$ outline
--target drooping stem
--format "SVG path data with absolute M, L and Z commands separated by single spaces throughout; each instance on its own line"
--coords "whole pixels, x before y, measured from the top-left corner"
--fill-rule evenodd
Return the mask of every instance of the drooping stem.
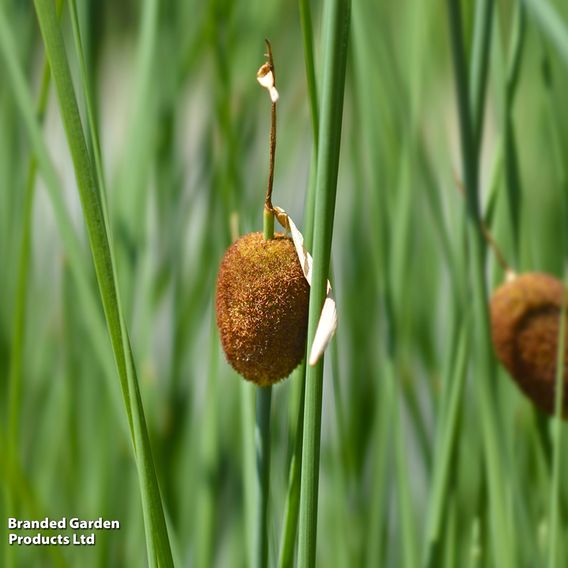
M 271 105 L 271 119 L 270 142 L 269 165 L 269 175 L 267 191 L 265 202 L 265 206 L 268 210 L 272 211 L 273 208 L 271 199 L 272 197 L 274 170 L 275 159 L 276 141 L 276 102 L 274 101 Z
M 274 209 L 272 203 L 272 197 L 274 173 L 276 142 L 276 105 L 278 98 L 278 93 L 276 89 L 275 73 L 271 45 L 269 41 L 265 40 L 267 47 L 267 62 L 263 64 L 257 74 L 257 78 L 260 84 L 268 90 L 271 98 L 271 124 L 269 142 L 269 172 L 267 190 L 265 200 L 263 222 L 263 233 L 265 241 L 274 238 Z
M 499 264 L 503 270 L 507 275 L 513 275 L 514 272 L 509 265 L 506 260 L 502 252 L 490 231 L 484 222 L 481 222 L 480 227 L 483 235 L 487 243 L 490 247 L 494 254 Z
M 265 210 L 273 214 L 272 197 L 275 159 L 276 143 L 276 110 L 277 98 L 272 95 L 273 91 L 269 89 L 271 94 L 271 124 L 269 144 L 269 173 L 267 190 L 265 200 Z M 272 89 L 276 89 L 276 82 L 274 65 L 271 46 L 270 42 L 266 39 L 268 63 L 268 72 L 271 73 L 272 79 Z M 267 238 L 266 233 L 264 238 Z
M 507 278 L 515 276 L 515 272 L 508 263 L 505 258 L 505 257 L 488 227 L 482 218 L 480 216 L 480 230 L 487 244 L 495 255 L 498 262 L 502 269 L 505 273 Z M 466 191 L 460 179 L 454 174 L 455 179 L 461 193 L 464 197 L 466 195 Z

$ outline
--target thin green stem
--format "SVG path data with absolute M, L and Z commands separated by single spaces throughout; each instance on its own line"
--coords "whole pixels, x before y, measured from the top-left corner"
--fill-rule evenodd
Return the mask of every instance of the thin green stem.
M 488 70 L 489 56 L 491 44 L 494 8 L 494 0 L 479 0 L 476 4 L 471 72 L 471 83 L 472 119 L 474 127 L 474 139 L 478 161 L 483 133 L 483 125 L 485 102 L 485 98 Z
M 351 4 L 349 0 L 332 0 L 326 4 L 327 33 L 324 46 L 323 84 L 316 191 L 314 241 L 313 246 L 313 276 L 309 307 L 308 336 L 308 354 L 311 348 L 326 293 L 326 283 L 329 271 L 339 160 L 349 25 Z M 317 515 L 323 381 L 323 358 L 314 366 L 309 366 L 307 371 L 304 422 L 300 514 L 299 567 L 315 566 L 317 530 Z
M 300 392 L 298 410 L 298 415 L 296 421 L 294 448 L 290 466 L 282 536 L 278 564 L 280 568 L 287 568 L 293 566 L 295 545 L 298 528 L 303 442 L 305 395 L 306 363 L 305 358 L 297 372 L 298 388 Z M 312 124 L 313 145 L 303 223 L 304 227 L 304 242 L 308 251 L 312 249 L 315 203 L 315 185 L 317 173 L 318 133 L 319 115 L 315 66 L 313 47 L 313 33 L 311 11 L 308 0 L 299 0 L 304 53 L 304 58 Z
M 270 240 L 274 238 L 274 225 L 275 223 L 274 218 L 274 214 L 268 209 L 264 208 L 263 215 L 263 236 L 265 240 Z
M 270 484 L 270 418 L 272 391 L 272 386 L 258 387 L 256 391 L 256 452 L 257 474 L 257 504 L 256 527 L 256 568 L 266 568 L 268 564 L 268 508 Z
M 525 28 L 525 18 L 523 5 L 519 2 L 516 8 L 510 57 L 505 84 L 504 109 L 504 155 L 506 183 L 514 249 L 514 262 L 519 263 L 519 256 L 521 228 L 522 191 L 514 123 L 513 118 L 513 111 L 520 71 L 520 65 L 524 46 Z
M 107 325 L 123 389 L 125 408 L 132 418 L 133 434 L 132 440 L 138 472 L 145 524 L 148 559 L 151 566 L 173 566 L 173 562 L 164 514 L 134 362 L 129 338 L 125 323 L 116 280 L 116 274 L 107 219 L 98 178 L 95 171 L 94 161 L 87 148 L 63 38 L 51 0 L 36 0 L 34 4 L 52 73 L 75 172 Z
M 11 464 L 17 462 L 17 451 L 20 432 L 20 422 L 24 359 L 25 327 L 28 298 L 28 285 L 31 249 L 32 217 L 37 174 L 37 161 L 33 153 L 28 162 L 26 182 L 24 192 L 24 204 L 19 252 L 19 260 L 17 272 L 16 295 L 14 305 L 8 388 L 7 462 Z M 38 122 L 42 123 L 46 112 L 51 75 L 47 59 L 44 58 L 41 84 L 36 111 Z M 12 490 L 6 486 L 6 513 L 10 516 L 17 516 L 17 511 Z M 6 566 L 13 566 L 13 547 L 6 545 Z M 58 0 L 56 9 L 59 17 L 61 12 L 63 1 Z
M 548 0 L 521 0 L 531 13 L 535 20 L 535 23 L 540 27 L 544 34 L 553 45 L 564 65 L 568 68 L 568 27 L 552 3 Z
M 445 380 L 450 390 L 447 410 L 442 413 L 439 428 L 439 446 L 436 453 L 434 470 L 431 483 L 431 500 L 426 530 L 426 551 L 424 565 L 430 567 L 440 565 L 442 549 L 440 535 L 443 525 L 443 519 L 448 507 L 448 502 L 452 492 L 451 475 L 451 469 L 457 446 L 461 404 L 467 373 L 467 362 L 469 342 L 468 330 L 465 324 L 460 330 L 458 342 L 456 360 L 454 366 L 449 372 L 453 380 Z
M 117 187 L 121 188 L 117 193 L 118 217 L 124 231 L 127 243 L 134 248 L 144 237 L 144 224 L 139 222 L 145 215 L 148 201 L 147 194 L 149 185 L 147 182 L 151 169 L 159 104 L 159 93 L 155 86 L 155 75 L 157 71 L 157 58 L 156 54 L 159 24 L 160 0 L 143 0 L 139 3 L 141 11 L 136 49 L 135 86 L 129 110 L 125 149 L 117 176 Z M 121 277 L 128 278 L 134 277 L 127 268 L 134 268 L 125 262 Z M 124 298 L 126 311 L 128 310 L 131 299 L 128 295 Z M 124 254 L 125 260 L 130 257 Z
M 75 280 L 82 304 L 86 322 L 93 339 L 93 349 L 100 361 L 111 397 L 118 411 L 117 416 L 122 417 L 118 390 L 110 382 L 116 373 L 108 353 L 108 339 L 103 320 L 100 313 L 100 305 L 90 281 L 88 263 L 84 256 L 80 237 L 74 226 L 64 201 L 57 172 L 48 152 L 34 109 L 35 105 L 23 72 L 19 64 L 16 43 L 2 3 L 0 3 L 0 49 L 6 62 L 6 68 L 10 79 L 8 83 L 12 90 L 23 120 L 30 143 L 33 149 L 36 161 L 49 194 L 54 214 L 73 276 Z M 131 411 L 128 406 L 127 414 L 129 424 L 132 431 Z
M 400 514 L 400 524 L 403 565 L 407 568 L 414 568 L 418 566 L 416 539 L 416 523 L 412 501 L 407 450 L 405 431 L 405 426 L 403 420 L 402 390 L 395 372 L 395 358 L 387 355 L 384 370 L 385 379 L 392 384 L 393 398 L 393 427 L 395 470 L 398 484 L 397 501 Z
M 560 522 L 560 507 L 561 495 L 560 491 L 561 481 L 563 414 L 565 391 L 565 385 L 564 381 L 565 371 L 566 305 L 567 307 L 568 293 L 563 293 L 556 358 L 554 419 L 552 425 L 554 438 L 553 447 L 552 480 L 550 491 L 549 530 L 549 545 L 548 568 L 556 568 L 562 566 L 560 553 L 561 543 L 559 538 L 561 529 Z
M 308 0 L 299 0 L 300 14 L 301 24 L 303 39 L 304 57 L 309 100 L 310 104 L 310 113 L 312 124 L 314 153 L 317 157 L 319 139 L 318 135 L 319 115 L 316 77 L 313 47 L 313 31 L 310 4 Z
M 305 381 L 306 365 L 305 358 L 297 372 L 297 380 L 301 381 L 297 420 L 295 434 L 293 455 L 291 460 L 288 481 L 288 488 L 285 508 L 283 528 L 278 564 L 279 568 L 291 568 L 294 564 L 294 553 L 298 524 L 300 496 L 302 457 L 302 447 L 304 420 L 305 394 Z
M 69 0 L 69 7 L 76 49 L 78 54 L 81 74 L 81 79 L 84 86 L 84 94 L 87 117 L 97 176 L 103 198 L 102 201 L 104 207 L 106 203 L 106 195 L 100 144 L 95 117 L 95 105 L 93 99 L 93 90 L 91 84 L 84 52 L 76 4 L 76 0 Z
M 469 546 L 468 563 L 468 568 L 476 568 L 481 565 L 481 562 L 485 551 L 482 548 L 482 538 L 481 534 L 480 521 L 477 516 L 473 521 L 471 529 L 471 534 Z
M 268 566 L 268 511 L 270 480 L 270 421 L 272 390 L 272 386 L 260 387 L 256 390 L 256 434 L 257 492 L 256 539 L 256 564 L 256 568 L 264 568 Z M 269 172 L 268 183 L 263 214 L 263 236 L 266 241 L 274 238 L 274 216 L 271 198 L 273 187 L 276 144 L 276 101 L 272 99 L 271 108 L 271 125 L 269 143 Z M 273 85 L 276 85 L 275 75 L 271 44 L 266 40 L 268 52 L 268 64 L 273 77 Z
M 18 501 L 24 505 L 27 514 L 31 518 L 37 519 L 44 518 L 48 512 L 44 504 L 39 498 L 35 491 L 31 481 L 22 467 L 20 460 L 16 458 L 15 461 L 9 461 L 10 458 L 7 453 L 0 452 L 0 478 L 6 490 L 18 496 Z M 51 558 L 52 564 L 61 568 L 67 568 L 69 565 L 59 546 L 47 546 L 47 552 Z M 3 424 L 0 422 L 0 447 L 4 448 L 9 445 L 3 430 Z M 8 539 L 6 539 L 6 546 L 14 551 L 13 545 L 8 545 Z M 44 562 L 48 561 L 43 557 Z
M 426 545 L 423 566 L 436 566 L 442 561 L 442 538 L 443 520 L 448 509 L 452 488 L 451 464 L 456 451 L 459 425 L 459 411 L 467 373 L 468 342 L 468 332 L 466 324 L 455 326 L 459 331 L 455 348 L 457 352 L 455 358 L 448 367 L 443 394 L 445 404 L 442 406 L 438 426 L 435 461 L 431 481 L 432 488 L 426 528 Z M 471 71 L 470 75 L 474 156 L 478 168 L 483 132 L 483 124 L 489 55 L 492 37 L 492 27 L 494 7 L 494 0 L 480 0 L 476 5 Z M 483 222 L 481 227 L 485 234 Z M 460 316 L 460 324 L 464 317 Z M 455 291 L 459 295 L 457 287 Z
M 388 489 L 388 479 L 390 460 L 393 443 L 394 416 L 396 408 L 393 403 L 394 395 L 394 385 L 389 381 L 385 381 L 382 389 L 373 429 L 373 449 L 374 453 L 373 460 L 373 491 L 371 495 L 371 506 L 367 536 L 367 566 L 382 566 L 385 552 L 385 537 L 384 524 L 385 512 L 389 498 Z
M 240 380 L 240 400 L 242 435 L 243 459 L 243 472 L 242 476 L 244 489 L 244 520 L 246 540 L 245 552 L 246 564 L 250 566 L 254 564 L 255 553 L 254 549 L 256 536 L 256 488 L 257 482 L 255 468 L 255 410 L 256 388 L 252 383 Z
M 256 540 L 256 564 L 256 568 L 265 568 L 268 564 L 268 510 L 270 475 L 270 417 L 272 386 L 256 388 L 256 437 L 257 489 L 257 507 L 255 536 Z M 265 206 L 263 216 L 263 235 L 265 240 L 270 240 L 274 238 L 274 214 Z M 274 160 L 271 159 L 271 166 Z
M 492 532 L 494 537 L 492 541 L 495 564 L 506 568 L 515 566 L 515 552 L 508 508 L 507 489 L 504 479 L 502 442 L 499 436 L 494 398 L 495 367 L 489 342 L 491 335 L 489 323 L 487 285 L 485 279 L 486 250 L 482 231 L 478 190 L 479 176 L 477 155 L 471 117 L 471 109 L 465 59 L 460 0 L 447 0 L 451 42 L 459 116 L 461 148 L 467 203 L 467 225 L 470 260 L 470 284 L 473 296 L 473 327 L 474 351 L 477 363 L 475 379 L 484 445 L 487 477 L 490 497 Z M 499 534 L 499 540 L 494 536 Z
M 7 446 L 6 450 L 8 463 L 13 463 L 16 459 L 20 429 L 21 402 L 23 377 L 25 326 L 28 289 L 28 282 L 31 248 L 31 231 L 33 206 L 36 182 L 37 164 L 33 155 L 29 161 L 24 198 L 24 210 L 19 255 L 18 271 L 13 318 L 13 329 L 10 356 L 10 366 L 8 382 L 8 417 Z M 44 67 L 39 107 L 39 114 L 43 115 L 45 108 L 50 78 L 49 67 L 46 62 Z M 16 507 L 11 489 L 6 486 L 6 511 L 9 516 L 17 516 Z M 6 545 L 6 566 L 13 566 L 13 547 Z
M 202 419 L 206 427 L 201 438 L 200 467 L 199 486 L 196 516 L 199 520 L 196 536 L 197 560 L 197 566 L 206 567 L 213 565 L 215 561 L 216 497 L 218 490 L 217 482 L 218 476 L 219 445 L 218 424 L 218 404 L 219 382 L 218 378 L 219 344 L 215 322 L 214 310 L 211 310 L 210 348 L 207 387 L 205 395 L 205 406 Z

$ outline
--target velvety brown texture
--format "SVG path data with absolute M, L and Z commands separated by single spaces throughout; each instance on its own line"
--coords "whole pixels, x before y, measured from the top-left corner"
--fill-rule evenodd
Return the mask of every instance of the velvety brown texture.
M 554 400 L 557 347 L 562 301 L 563 285 L 558 279 L 543 273 L 528 273 L 519 276 L 497 289 L 491 300 L 491 316 L 493 343 L 499 359 L 515 380 L 522 390 L 540 409 L 549 414 L 554 414 Z M 568 382 L 568 333 L 564 356 L 564 391 Z M 568 418 L 568 392 L 563 399 L 563 416 Z
M 246 379 L 260 386 L 270 385 L 288 376 L 302 360 L 305 351 L 309 297 L 309 286 L 303 274 L 292 240 L 280 234 L 275 235 L 274 239 L 264 240 L 262 233 L 251 233 L 240 238 L 227 250 L 222 260 L 217 281 L 216 302 L 217 322 L 224 351 L 231 366 Z

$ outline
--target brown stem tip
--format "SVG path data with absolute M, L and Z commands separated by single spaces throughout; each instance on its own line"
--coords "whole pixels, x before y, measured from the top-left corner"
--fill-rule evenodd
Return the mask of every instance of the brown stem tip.
M 257 73 L 257 79 L 260 84 L 269 91 L 271 102 L 271 125 L 269 143 L 269 173 L 265 203 L 266 210 L 273 212 L 272 197 L 275 162 L 276 140 L 276 106 L 279 96 L 276 86 L 275 72 L 271 44 L 266 39 L 267 51 L 266 57 L 269 59 L 259 69 Z

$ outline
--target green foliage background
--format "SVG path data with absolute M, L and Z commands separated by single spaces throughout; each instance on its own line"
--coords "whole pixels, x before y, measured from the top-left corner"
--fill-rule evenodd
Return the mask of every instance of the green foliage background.
M 305 201 L 316 176 L 309 97 L 322 91 L 324 7 L 321 2 L 88 1 L 78 3 L 79 44 L 67 1 L 52 36 L 62 30 L 80 112 L 94 190 L 88 197 L 107 225 L 120 302 L 107 295 L 105 307 L 117 313 L 115 333 L 128 331 L 135 364 L 131 369 L 126 344 L 110 342 L 89 244 L 96 261 L 106 254 L 91 238 L 107 234 L 100 224 L 88 233 L 71 154 L 80 144 L 80 129 L 73 136 L 61 120 L 68 110 L 43 74 L 44 44 L 32 2 L 0 0 L 0 455 L 3 492 L 0 535 L 6 566 L 137 566 L 167 563 L 161 546 L 168 541 L 177 566 L 250 566 L 253 558 L 255 495 L 254 388 L 240 379 L 224 361 L 214 323 L 214 291 L 218 263 L 233 234 L 260 230 L 268 161 L 269 100 L 254 78 L 263 59 L 265 36 L 272 40 L 280 96 L 274 200 L 306 231 Z M 560 0 L 388 1 L 352 0 L 338 188 L 332 250 L 332 277 L 339 317 L 338 333 L 325 358 L 317 554 L 319 566 L 566 566 L 568 529 L 567 440 L 562 422 L 539 415 L 495 361 L 480 323 L 487 302 L 476 269 L 490 292 L 504 277 L 492 254 L 481 250 L 477 267 L 473 236 L 479 232 L 458 186 L 479 195 L 482 214 L 509 261 L 519 271 L 540 270 L 563 278 L 568 240 L 568 106 L 568 5 Z M 270 566 L 281 563 L 290 467 L 296 439 L 303 380 L 298 373 L 273 389 L 271 479 L 268 534 Z M 99 532 L 96 548 L 7 547 L 7 516 L 22 518 L 101 517 L 120 520 L 120 532 Z M 308 88 L 300 5 L 311 8 L 317 93 Z M 457 105 L 455 82 L 467 88 L 474 152 L 463 151 L 464 110 Z M 450 38 L 451 13 L 460 4 L 464 53 L 461 61 Z M 160 525 L 153 474 L 142 465 L 151 445 L 168 531 Z M 124 404 L 124 391 L 134 399 L 138 383 L 146 421 Z M 37 111 L 43 76 L 48 95 L 45 116 Z M 487 47 L 487 92 L 478 63 Z M 121 386 L 114 360 L 119 352 L 126 362 Z M 468 166 L 479 176 L 479 188 L 468 187 Z M 52 0 L 36 0 L 37 9 L 52 10 Z M 132 432 L 125 409 L 135 414 Z M 102 168 L 95 167 L 99 143 Z

